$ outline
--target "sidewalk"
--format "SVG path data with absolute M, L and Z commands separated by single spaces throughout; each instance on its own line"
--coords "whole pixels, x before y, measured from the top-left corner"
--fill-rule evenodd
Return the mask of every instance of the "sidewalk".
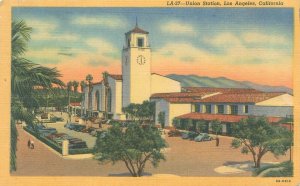
M 12 173 L 12 176 L 106 176 L 110 173 L 126 172 L 126 167 L 121 164 L 116 164 L 115 166 L 107 165 L 101 165 L 95 160 L 89 157 L 85 159 L 69 158 L 65 158 L 60 155 L 56 153 L 44 144 L 35 138 L 30 135 L 19 126 L 17 126 L 18 133 L 17 154 L 17 171 Z M 29 139 L 34 140 L 35 149 L 30 149 L 26 146 Z

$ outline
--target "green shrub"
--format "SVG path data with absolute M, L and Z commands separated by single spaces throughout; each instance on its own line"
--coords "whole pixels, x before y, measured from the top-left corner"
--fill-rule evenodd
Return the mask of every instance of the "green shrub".
M 177 129 L 181 129 L 180 120 L 181 119 L 175 118 L 174 117 L 172 124 L 173 122 L 173 126 Z
M 289 161 L 287 161 L 277 164 L 265 166 L 257 169 L 253 171 L 253 176 L 257 176 L 263 172 L 269 169 L 277 168 L 281 168 L 282 169 L 275 170 L 271 170 L 263 175 L 263 177 L 292 177 L 293 175 L 293 163 Z
M 165 112 L 159 112 L 158 116 L 158 120 L 161 125 L 162 128 L 166 127 L 165 126 Z
M 70 155 L 81 154 L 86 154 L 93 153 L 93 149 L 87 148 L 82 148 L 80 149 L 70 149 L 69 152 Z
M 120 123 L 120 122 L 115 120 L 111 120 L 109 123 L 109 125 L 119 125 Z
M 29 133 L 34 136 L 42 142 L 44 143 L 53 149 L 60 153 L 62 153 L 62 149 L 59 145 L 52 141 L 44 137 L 39 135 L 33 131 L 26 127 L 24 127 L 24 130 L 28 132 Z

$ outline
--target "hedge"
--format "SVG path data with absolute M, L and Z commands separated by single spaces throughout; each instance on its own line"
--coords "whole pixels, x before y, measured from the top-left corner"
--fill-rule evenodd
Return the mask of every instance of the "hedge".
M 58 145 L 54 142 L 42 136 L 37 135 L 36 133 L 26 127 L 24 127 L 25 132 L 26 131 L 37 138 L 38 139 L 47 145 L 61 154 L 62 154 L 62 147 Z M 80 149 L 69 149 L 69 153 L 70 155 L 81 154 L 86 154 L 93 153 L 93 149 L 87 148 L 82 148 Z
M 88 148 L 84 148 L 82 149 L 69 149 L 69 153 L 70 155 L 81 154 L 88 154 L 93 153 L 93 149 Z
M 26 131 L 37 138 L 38 139 L 53 149 L 60 153 L 62 153 L 62 148 L 58 145 L 52 141 L 42 136 L 38 135 L 34 132 L 26 127 L 24 127 L 25 132 Z

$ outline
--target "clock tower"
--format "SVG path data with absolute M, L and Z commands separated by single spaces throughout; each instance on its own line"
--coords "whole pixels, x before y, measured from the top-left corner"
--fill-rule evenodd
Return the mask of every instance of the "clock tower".
M 149 43 L 148 36 L 149 32 L 143 30 L 138 27 L 137 22 L 135 28 L 126 33 L 125 34 L 125 44 L 123 48 L 122 55 L 122 74 L 123 78 L 122 89 L 123 93 L 122 94 L 122 99 L 123 101 L 122 106 L 125 107 L 132 103 L 141 103 L 146 100 L 149 100 L 151 90 L 151 74 L 150 70 L 151 64 L 151 51 Z

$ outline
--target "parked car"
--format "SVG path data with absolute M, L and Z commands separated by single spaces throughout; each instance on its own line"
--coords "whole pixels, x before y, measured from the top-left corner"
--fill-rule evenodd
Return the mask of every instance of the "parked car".
M 49 135 L 57 133 L 57 131 L 55 130 L 42 130 L 44 131 L 40 131 L 39 133 L 41 136 L 45 136 L 45 137 Z
M 176 129 L 172 129 L 174 130 L 170 130 L 168 133 L 168 136 L 171 137 L 177 137 L 182 136 L 182 133 L 178 130 Z
M 68 123 L 64 125 L 66 126 L 65 127 L 71 130 L 75 130 L 78 124 L 76 123 Z
M 194 141 L 198 142 L 207 141 L 211 141 L 212 139 L 213 138 L 206 133 L 201 133 L 196 137 L 195 136 Z
M 61 117 L 53 116 L 50 117 L 50 118 L 51 123 L 52 122 L 61 122 L 65 120 Z
M 57 133 L 57 130 L 54 128 L 49 127 L 49 128 L 46 127 L 42 124 L 37 124 L 36 127 L 36 129 L 40 135 L 47 136 L 51 134 L 53 134 Z
M 71 124 L 72 123 L 67 123 L 63 126 L 66 128 L 69 128 Z
M 75 125 L 73 130 L 79 132 L 80 132 L 87 127 L 84 125 Z
M 68 134 L 62 133 L 55 133 L 57 134 L 52 134 L 47 136 L 48 139 L 53 140 L 57 138 L 60 138 Z
M 181 134 L 181 138 L 184 139 L 188 139 L 188 132 L 182 132 Z
M 86 142 L 81 140 L 82 141 L 77 141 L 69 142 L 69 149 L 74 149 L 83 148 L 87 148 Z
M 85 133 L 89 133 L 96 129 L 97 128 L 92 127 L 88 127 L 90 128 L 86 128 L 81 131 L 81 132 Z
M 182 135 L 182 139 L 187 139 L 194 140 L 195 137 L 198 136 L 199 133 L 191 131 L 187 132 L 184 132 Z

